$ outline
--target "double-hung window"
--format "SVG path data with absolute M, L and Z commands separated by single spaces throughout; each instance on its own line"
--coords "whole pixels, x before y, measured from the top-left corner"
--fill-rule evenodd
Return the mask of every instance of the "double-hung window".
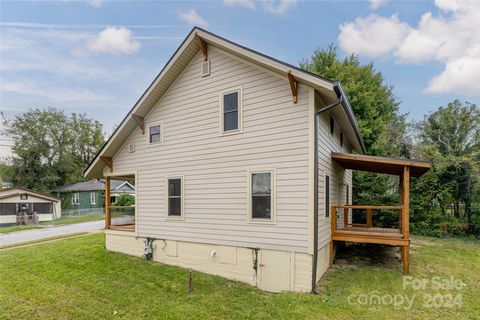
M 262 221 L 271 222 L 275 221 L 275 215 L 274 217 L 275 207 L 274 195 L 275 173 L 273 170 L 257 171 L 249 173 L 249 221 Z
M 97 201 L 97 193 L 95 192 L 91 192 L 90 195 L 90 204 L 92 205 L 96 205 Z
M 72 199 L 71 203 L 74 204 L 79 204 L 80 202 L 79 197 L 79 193 L 73 193 L 72 195 Z
M 225 92 L 221 94 L 221 125 L 222 133 L 224 134 L 236 132 L 241 132 L 241 112 L 242 114 L 241 105 L 241 90 L 239 89 L 237 90 Z
M 160 123 L 158 124 L 150 125 L 148 131 L 149 135 L 148 136 L 148 143 L 151 144 L 159 144 L 163 143 L 162 130 L 162 124 Z
M 183 216 L 184 209 L 183 202 L 183 177 L 172 177 L 167 179 L 167 217 L 182 218 Z

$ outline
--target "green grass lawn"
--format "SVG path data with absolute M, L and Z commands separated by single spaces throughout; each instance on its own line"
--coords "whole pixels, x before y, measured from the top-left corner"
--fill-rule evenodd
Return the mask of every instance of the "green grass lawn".
M 88 215 L 78 216 L 65 216 L 55 220 L 46 222 L 42 222 L 42 224 L 49 225 L 63 225 L 77 223 L 93 221 L 101 220 L 105 219 L 105 217 L 103 213 L 101 214 Z
M 400 265 L 393 267 L 333 267 L 322 280 L 322 291 L 319 295 L 287 293 L 275 294 L 263 292 L 244 284 L 196 272 L 193 273 L 194 294 L 187 294 L 188 271 L 181 268 L 145 261 L 140 258 L 106 251 L 104 247 L 104 234 L 97 234 L 0 252 L 0 318 L 5 319 L 477 319 L 480 314 L 480 242 L 454 239 L 415 238 L 411 259 L 412 265 L 411 275 L 418 279 L 430 279 L 434 276 L 445 278 L 454 277 L 466 283 L 466 288 L 445 291 L 402 289 L 402 275 L 398 272 Z M 363 305 L 359 303 L 349 304 L 348 297 L 354 294 L 368 294 L 374 292 L 381 296 L 397 294 L 416 298 L 410 310 L 395 309 L 393 305 Z M 423 295 L 436 292 L 443 294 L 462 294 L 462 306 L 450 308 L 430 308 L 424 305 Z
M 104 213 L 100 214 L 95 214 L 76 216 L 64 216 L 52 221 L 44 221 L 37 225 L 16 225 L 4 227 L 0 227 L 0 233 L 3 233 L 19 231 L 42 228 L 52 226 L 71 224 L 85 222 L 101 220 L 105 219 L 103 214 Z

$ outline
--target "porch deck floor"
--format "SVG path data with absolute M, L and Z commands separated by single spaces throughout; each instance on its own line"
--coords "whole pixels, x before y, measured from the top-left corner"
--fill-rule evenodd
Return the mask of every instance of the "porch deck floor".
M 339 227 L 332 232 L 331 239 L 337 241 L 372 243 L 394 245 L 409 245 L 409 239 L 404 237 L 399 228 L 384 228 L 360 226 L 348 226 L 346 227 Z
M 111 225 L 110 228 L 112 230 L 125 231 L 134 232 L 135 230 L 135 224 L 126 224 L 122 225 Z

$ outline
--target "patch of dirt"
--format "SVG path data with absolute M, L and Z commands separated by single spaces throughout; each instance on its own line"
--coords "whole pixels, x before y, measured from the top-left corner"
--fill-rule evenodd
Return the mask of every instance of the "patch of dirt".
M 374 244 L 367 244 L 359 243 L 357 244 L 348 244 L 338 245 L 334 261 L 334 265 L 339 268 L 356 268 L 366 266 L 377 268 L 396 270 L 401 268 L 399 248 L 390 246 Z
M 426 239 L 422 239 L 414 238 L 415 239 L 411 239 L 410 245 L 412 246 L 410 247 L 415 247 L 426 246 L 430 246 L 439 245 L 431 241 Z

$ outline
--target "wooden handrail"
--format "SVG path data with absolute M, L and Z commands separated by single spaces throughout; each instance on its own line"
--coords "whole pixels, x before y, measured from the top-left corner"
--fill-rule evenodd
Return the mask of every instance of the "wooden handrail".
M 135 208 L 135 205 L 130 205 L 132 206 L 110 206 L 111 209 L 115 209 L 130 208 Z
M 362 209 L 381 210 L 394 210 L 394 209 L 398 210 L 403 209 L 403 205 L 395 206 L 383 206 L 363 205 L 332 205 L 332 207 L 339 208 L 350 209 L 348 208 L 355 209 Z
M 364 205 L 331 205 L 331 228 L 332 232 L 337 230 L 336 222 L 337 216 L 337 209 L 343 209 L 344 215 L 344 226 L 363 226 L 371 228 L 373 227 L 372 210 L 400 210 L 400 218 L 403 214 L 404 210 L 404 205 L 392 206 L 386 206 Z M 354 224 L 349 222 L 348 209 L 366 209 L 366 224 Z M 403 226 L 404 225 L 400 224 L 400 229 L 403 230 Z

